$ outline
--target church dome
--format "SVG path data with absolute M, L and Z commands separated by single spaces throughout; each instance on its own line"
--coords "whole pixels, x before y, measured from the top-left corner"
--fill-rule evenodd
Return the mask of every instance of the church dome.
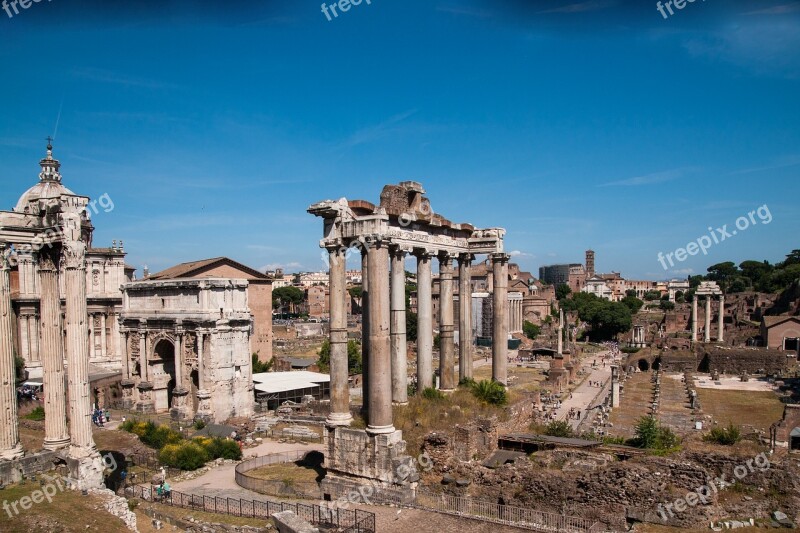
M 60 162 L 52 157 L 52 145 L 48 144 L 46 157 L 39 162 L 42 169 L 39 175 L 40 182 L 35 185 L 26 191 L 20 198 L 14 210 L 15 212 L 24 213 L 33 213 L 38 212 L 38 204 L 40 200 L 47 200 L 58 199 L 63 195 L 73 195 L 75 194 L 62 184 L 62 178 L 59 172 L 60 166 Z

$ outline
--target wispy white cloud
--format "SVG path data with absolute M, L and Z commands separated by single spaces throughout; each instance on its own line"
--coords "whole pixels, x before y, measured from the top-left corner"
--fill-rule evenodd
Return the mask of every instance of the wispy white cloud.
M 756 10 L 744 13 L 746 15 L 780 15 L 798 12 L 800 12 L 800 2 L 794 2 L 792 3 L 784 4 Z
M 683 269 L 671 270 L 670 273 L 676 275 L 689 275 L 694 273 L 694 269 L 690 268 L 685 268 Z
M 659 172 L 618 180 L 597 185 L 600 187 L 619 186 L 641 186 L 652 185 L 672 181 L 681 177 L 685 174 L 686 169 L 674 169 L 672 170 Z
M 792 155 L 790 156 L 783 157 L 777 160 L 772 164 L 764 166 L 748 168 L 742 169 L 731 173 L 731 175 L 739 175 L 755 173 L 770 170 L 780 169 L 800 165 L 800 155 Z
M 343 146 L 351 148 L 356 146 L 369 143 L 384 137 L 391 133 L 395 129 L 397 125 L 416 113 L 416 110 L 410 110 L 394 116 L 379 124 L 361 129 L 357 131 L 344 141 Z
M 96 82 L 113 84 L 150 89 L 175 89 L 180 86 L 172 83 L 149 79 L 130 76 L 116 72 L 94 68 L 84 68 L 73 71 L 75 76 L 84 79 Z
M 525 252 L 518 250 L 512 250 L 514 251 L 507 252 L 509 256 L 514 257 L 522 257 L 535 258 L 535 255 Z
M 288 263 L 271 263 L 263 266 L 259 268 L 259 271 L 264 272 L 269 271 L 273 271 L 277 269 L 281 268 L 285 271 L 294 270 L 298 270 L 302 268 L 302 264 L 298 262 L 292 262 Z

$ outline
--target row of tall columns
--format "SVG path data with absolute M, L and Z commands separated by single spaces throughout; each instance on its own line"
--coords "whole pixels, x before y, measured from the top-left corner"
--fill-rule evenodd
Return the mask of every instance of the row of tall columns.
M 70 439 L 68 432 L 66 414 L 66 399 L 63 345 L 61 317 L 61 305 L 58 287 L 58 268 L 59 256 L 51 251 L 41 253 L 39 263 L 41 298 L 40 302 L 41 316 L 41 339 L 45 410 L 48 415 L 45 419 L 45 432 L 44 449 L 54 450 L 66 447 Z
M 711 295 L 706 295 L 705 300 L 704 335 L 704 342 L 707 343 L 711 342 Z M 724 295 L 720 293 L 719 298 L 718 329 L 718 333 L 717 342 L 724 342 L 724 314 L 725 304 Z M 699 321 L 698 312 L 698 297 L 696 294 L 692 302 L 692 341 L 696 343 L 698 336 L 698 325 Z
M 377 239 L 365 245 L 362 251 L 362 367 L 363 413 L 367 422 L 367 431 L 373 434 L 393 432 L 392 403 L 403 404 L 407 402 L 407 352 L 406 323 L 405 252 Z M 346 247 L 328 247 L 330 272 L 331 411 L 326 423 L 330 426 L 349 425 L 352 419 L 349 407 L 346 298 Z M 418 305 L 417 344 L 417 374 L 418 392 L 433 386 L 433 370 L 432 253 L 417 250 Z M 454 325 L 454 282 L 453 255 L 439 254 L 440 290 L 439 327 L 440 331 L 440 390 L 451 391 L 456 388 Z M 495 273 L 495 305 L 493 359 L 493 379 L 505 385 L 507 380 L 507 349 L 508 313 L 506 305 L 508 255 L 496 253 L 493 257 Z M 459 323 L 459 378 L 472 377 L 471 277 L 470 272 L 472 257 L 469 253 L 458 256 L 460 304 Z M 147 353 L 143 346 L 139 353 Z
M 13 328 L 11 302 L 9 251 L 6 245 L 0 244 L 0 460 L 12 460 L 20 457 L 23 453 L 19 438 L 17 411 L 14 351 L 12 339 Z
M 473 377 L 472 338 L 472 315 L 471 262 L 473 258 L 471 254 L 461 254 L 458 259 L 459 263 L 459 381 Z

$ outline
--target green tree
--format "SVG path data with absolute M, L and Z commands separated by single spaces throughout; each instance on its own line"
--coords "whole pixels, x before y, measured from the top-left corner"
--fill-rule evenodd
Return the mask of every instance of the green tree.
M 561 301 L 569 295 L 572 291 L 569 285 L 561 283 L 557 286 L 555 291 L 557 300 Z
M 293 312 L 297 305 L 301 304 L 304 300 L 305 296 L 304 292 L 299 288 L 292 286 L 285 286 L 273 290 L 272 300 L 274 309 L 281 309 L 286 310 L 285 306 L 289 306 L 289 312 Z
M 634 296 L 628 295 L 619 302 L 626 305 L 630 310 L 633 315 L 638 312 L 644 304 L 644 302 L 635 296 L 635 291 L 627 291 L 630 292 L 634 292 Z
M 561 420 L 553 420 L 545 427 L 545 435 L 554 437 L 569 438 L 574 437 L 574 431 L 567 421 Z
M 661 300 L 659 306 L 660 309 L 665 311 L 674 310 L 675 308 L 675 304 L 667 300 Z
M 407 340 L 411 342 L 417 342 L 417 335 L 418 315 L 410 311 L 406 311 L 406 332 Z
M 734 262 L 729 261 L 720 263 L 710 266 L 707 270 L 709 273 L 707 277 L 710 280 L 718 282 L 723 291 L 726 291 L 730 280 L 738 274 L 738 269 Z
M 541 332 L 541 328 L 537 325 L 536 325 L 529 321 L 525 320 L 523 324 L 523 332 L 527 338 L 534 340 Z
M 274 358 L 266 362 L 260 362 L 258 353 L 252 353 L 252 373 L 255 374 L 262 373 L 271 372 L 274 365 Z
M 652 291 L 647 291 L 644 296 L 645 301 L 653 301 L 658 300 L 661 298 L 661 294 L 659 291 L 655 290 L 650 290 Z
M 350 374 L 360 374 L 362 371 L 362 357 L 360 344 L 356 340 L 350 339 L 347 344 L 348 352 L 348 369 Z M 317 365 L 321 372 L 330 372 L 330 365 L 331 347 L 330 342 L 327 338 L 323 342 L 318 353 Z

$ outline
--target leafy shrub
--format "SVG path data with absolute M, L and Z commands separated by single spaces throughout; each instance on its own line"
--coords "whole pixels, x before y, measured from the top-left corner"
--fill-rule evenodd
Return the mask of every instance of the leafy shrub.
M 206 422 L 201 419 L 197 419 L 194 423 L 193 425 L 194 429 L 199 431 L 200 430 L 204 429 L 206 426 Z
M 523 332 L 527 338 L 531 339 L 535 339 L 541 332 L 541 328 L 531 322 L 526 320 L 523 324 Z
M 241 460 L 242 456 L 242 452 L 238 443 L 234 440 L 219 438 L 210 439 L 210 442 L 204 446 L 211 459 L 217 459 L 219 458 L 233 460 Z
M 570 438 L 574 436 L 574 432 L 572 428 L 567 421 L 559 420 L 554 420 L 547 425 L 545 429 L 545 435 L 555 437 Z
M 665 451 L 670 450 L 678 446 L 680 442 L 678 438 L 670 428 L 663 426 L 652 416 L 646 416 L 639 419 L 635 429 L 635 437 L 632 442 L 637 447 L 659 451 Z
M 738 426 L 735 426 L 731 421 L 727 428 L 717 427 L 712 428 L 710 432 L 702 438 L 707 442 L 711 442 L 722 445 L 730 446 L 735 444 L 741 440 L 741 432 Z
M 43 406 L 38 406 L 32 411 L 28 414 L 23 417 L 26 419 L 36 421 L 43 421 L 45 418 L 45 412 Z
M 486 380 L 475 383 L 471 388 L 472 394 L 479 400 L 490 405 L 503 406 L 507 404 L 508 400 L 507 392 L 504 386 L 499 382 Z
M 431 400 L 443 400 L 444 396 L 441 392 L 436 389 L 432 387 L 428 387 L 423 390 L 422 395 L 424 399 Z
M 204 447 L 192 441 L 185 441 L 175 444 L 167 444 L 161 450 L 158 457 L 160 462 L 169 466 L 183 470 L 195 470 L 205 465 L 206 462 L 210 460 L 209 454 Z
M 471 388 L 475 386 L 476 382 L 473 378 L 469 377 L 465 377 L 460 380 L 458 386 L 461 387 Z

